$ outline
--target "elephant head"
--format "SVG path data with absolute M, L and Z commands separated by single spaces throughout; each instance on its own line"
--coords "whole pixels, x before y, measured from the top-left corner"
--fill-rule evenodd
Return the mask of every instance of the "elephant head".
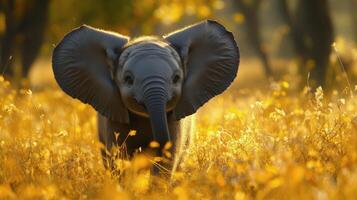
M 52 61 L 55 78 L 62 89 L 69 95 L 89 104 L 101 114 L 111 120 L 123 123 L 130 123 L 129 112 L 142 116 L 150 118 L 154 140 L 163 146 L 170 138 L 167 122 L 167 114 L 172 113 L 174 118 L 178 120 L 194 113 L 206 102 L 213 97 L 221 93 L 229 86 L 236 76 L 239 63 L 239 50 L 231 32 L 229 32 L 218 22 L 207 20 L 162 37 L 144 37 L 132 40 L 125 36 L 110 32 L 97 29 L 84 25 L 67 34 L 54 50 Z

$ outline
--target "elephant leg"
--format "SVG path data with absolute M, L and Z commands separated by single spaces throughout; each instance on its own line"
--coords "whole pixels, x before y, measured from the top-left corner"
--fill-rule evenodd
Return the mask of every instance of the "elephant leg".
M 129 129 L 128 125 L 110 121 L 105 117 L 99 114 L 98 115 L 98 133 L 99 139 L 103 146 L 101 149 L 101 154 L 103 159 L 103 163 L 105 168 L 113 172 L 118 172 L 117 168 L 115 165 L 115 160 L 120 159 L 130 159 L 130 155 L 127 154 L 126 146 L 124 143 L 126 135 L 129 133 Z
M 151 133 L 150 135 L 151 128 L 149 120 L 138 116 L 130 115 L 131 125 L 124 124 L 113 122 L 98 114 L 98 132 L 100 141 L 103 145 L 101 151 L 105 168 L 114 172 L 118 171 L 114 163 L 116 159 L 130 160 L 135 154 L 138 148 L 142 147 L 143 150 L 147 149 L 150 153 L 149 143 L 153 140 Z M 180 126 L 179 122 L 173 120 L 173 119 L 169 114 L 168 119 L 168 129 L 169 127 L 171 141 L 173 145 L 168 151 L 171 155 L 170 159 L 166 156 L 163 161 L 155 163 L 151 170 L 153 175 L 162 175 L 165 177 L 169 178 L 173 167 L 177 146 L 176 148 Z M 131 129 L 137 130 L 136 136 L 128 136 Z M 165 156 L 161 152 L 156 155 Z M 114 134 L 117 133 L 117 136 Z
M 110 162 L 111 159 L 110 158 L 109 152 L 107 148 L 107 140 L 108 128 L 107 119 L 103 116 L 99 114 L 98 115 L 97 119 L 98 121 L 98 132 L 99 140 L 103 145 L 100 150 L 101 152 L 102 157 L 104 166 L 106 169 L 110 169 L 112 168 Z

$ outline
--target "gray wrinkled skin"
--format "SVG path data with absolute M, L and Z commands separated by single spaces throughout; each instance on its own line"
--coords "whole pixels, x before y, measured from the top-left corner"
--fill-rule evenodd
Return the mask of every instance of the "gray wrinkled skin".
M 186 137 L 182 137 L 179 120 L 194 113 L 210 99 L 226 90 L 237 75 L 239 61 L 239 50 L 232 34 L 216 21 L 206 20 L 162 37 L 143 37 L 133 40 L 125 36 L 111 32 L 100 30 L 87 26 L 83 26 L 67 34 L 54 50 L 52 59 L 53 69 L 56 80 L 65 93 L 88 104 L 98 111 L 98 127 L 100 140 L 107 149 L 102 151 L 104 160 L 107 167 L 113 168 L 108 155 L 113 145 L 125 145 L 128 160 L 140 149 L 147 150 L 151 141 L 157 141 L 161 147 L 151 151 L 158 156 L 164 156 L 162 147 L 169 141 L 175 146 L 170 150 L 175 155 L 181 155 L 181 152 L 174 152 L 175 149 L 182 149 L 182 145 L 186 144 Z M 137 134 L 133 137 L 126 137 L 131 130 L 136 130 Z M 166 159 L 168 163 L 167 168 L 172 163 L 172 159 Z M 117 139 L 115 133 L 120 133 Z
M 168 101 L 166 107 L 166 112 L 172 111 L 177 103 L 181 95 L 181 90 L 184 76 L 181 62 L 179 56 L 174 49 L 164 42 L 162 42 L 154 38 L 149 38 L 142 41 L 134 42 L 128 47 L 124 49 L 119 59 L 119 63 L 118 68 L 115 72 L 114 76 L 121 93 L 121 96 L 125 106 L 133 113 L 145 117 L 149 117 L 148 113 L 144 106 L 145 90 L 150 86 L 150 82 L 154 82 L 159 85 L 161 81 L 163 88 L 167 93 Z M 133 80 L 133 84 L 129 85 L 125 83 L 125 76 L 130 76 Z M 173 82 L 176 77 L 175 84 Z

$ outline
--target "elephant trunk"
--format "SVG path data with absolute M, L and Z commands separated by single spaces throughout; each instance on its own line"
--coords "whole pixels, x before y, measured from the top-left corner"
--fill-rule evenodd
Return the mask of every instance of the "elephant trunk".
M 170 135 L 167 121 L 166 108 L 166 104 L 168 100 L 168 95 L 164 84 L 160 84 L 156 83 L 148 84 L 144 92 L 144 99 L 143 103 L 144 103 L 149 115 L 152 129 L 153 139 L 160 144 L 160 148 L 163 148 L 166 143 L 170 141 Z

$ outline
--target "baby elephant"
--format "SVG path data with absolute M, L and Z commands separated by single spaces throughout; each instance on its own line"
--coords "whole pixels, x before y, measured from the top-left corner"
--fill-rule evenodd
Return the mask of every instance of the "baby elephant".
M 170 153 L 164 153 L 172 143 L 171 153 L 185 142 L 178 142 L 180 134 L 179 120 L 194 113 L 204 104 L 212 98 L 225 90 L 235 78 L 238 70 L 239 60 L 239 50 L 232 34 L 216 21 L 206 20 L 161 37 L 141 37 L 131 40 L 127 37 L 122 35 L 97 29 L 84 25 L 67 34 L 54 50 L 52 61 L 55 78 L 62 90 L 72 97 L 91 105 L 98 113 L 99 138 L 109 152 L 113 145 L 120 145 L 125 144 L 127 152 L 130 158 L 139 149 L 150 149 L 149 146 L 156 147 L 151 151 L 158 157 L 164 157 L 172 163 L 173 158 L 169 159 Z M 136 135 L 132 137 L 127 137 L 131 130 L 136 130 Z M 104 159 L 108 158 L 106 153 L 103 153 Z

